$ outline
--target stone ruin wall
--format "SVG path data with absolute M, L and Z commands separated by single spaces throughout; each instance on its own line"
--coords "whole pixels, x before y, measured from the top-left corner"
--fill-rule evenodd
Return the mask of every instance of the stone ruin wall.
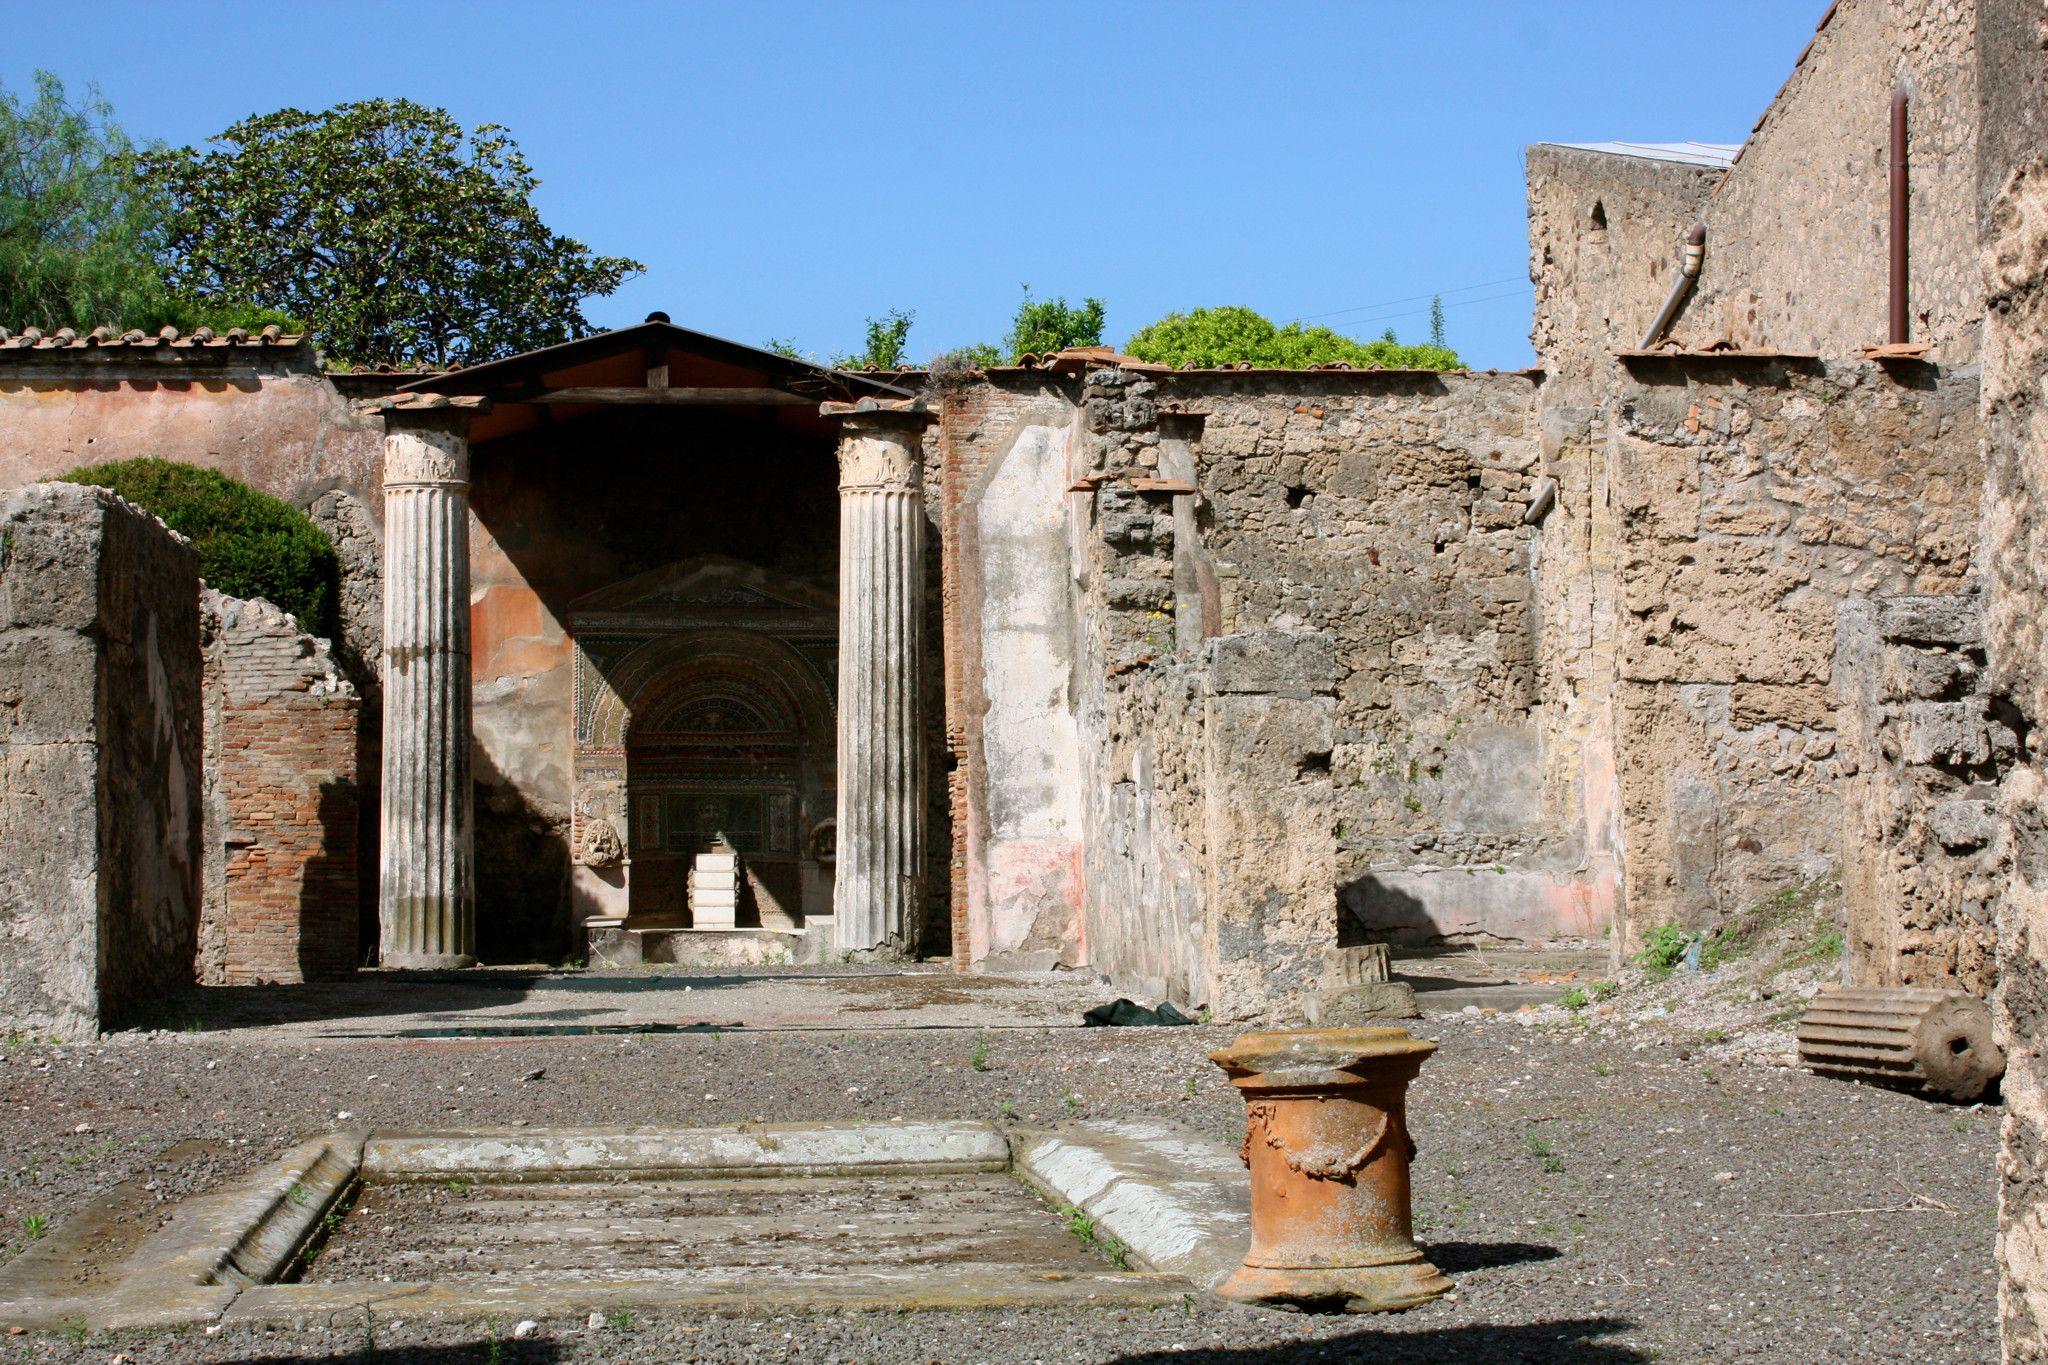
M 1896 596 L 1847 601 L 1839 609 L 1833 685 L 1839 708 L 1844 810 L 1841 852 L 1846 934 L 1845 973 L 1850 985 L 1899 985 L 1957 989 L 1988 998 L 1996 979 L 1993 913 L 2004 868 L 1995 840 L 1997 778 L 2015 756 L 2018 740 L 2002 709 L 1985 694 L 1982 600 L 1975 593 L 1944 596 Z
M 1843 356 L 1887 340 L 1889 118 L 1892 93 L 1902 80 L 1910 85 L 1911 218 L 1909 255 L 1911 338 L 1931 344 L 1943 365 L 1974 363 L 1982 308 L 1977 262 L 1979 85 L 1976 29 L 1981 0 L 1838 0 L 1705 211 L 1709 229 L 1705 262 L 1695 295 L 1671 330 L 1690 349 L 1723 339 L 1743 348 Z M 1637 344 L 1641 322 L 1621 345 Z
M 1954 593 L 1966 586 L 1977 537 L 1980 479 L 1976 461 L 1954 455 L 1977 447 L 1977 385 L 1968 371 L 1893 376 L 1874 364 L 1763 364 L 1707 358 L 1642 362 L 1612 431 L 1613 497 L 1622 524 L 1618 737 L 1629 918 L 1637 933 L 1669 921 L 1703 929 L 1788 884 L 1830 875 L 1839 860 L 1845 759 L 1832 679 L 1840 607 L 1869 595 Z
M 1988 590 L 1986 629 L 1990 690 L 2010 706 L 2021 746 L 2001 785 L 1998 840 L 2008 868 L 1997 916 L 1998 983 L 1992 1000 L 1998 1033 L 2007 1054 L 1999 1245 L 2002 1330 L 2010 1360 L 2048 1360 L 2048 1060 L 2042 1049 L 2048 1034 L 2048 762 L 2043 761 L 2038 737 L 2048 716 L 2048 643 L 2042 604 L 2048 603 L 2048 357 L 2048 159 L 2019 166 L 1998 193 L 1987 225 L 1984 266 L 1988 305 L 1984 350 L 1986 481 L 1985 572 Z
M 1206 553 L 1214 559 L 1224 632 L 1327 631 L 1334 640 L 1337 702 L 1331 776 L 1348 936 L 1411 939 L 1477 936 L 1526 939 L 1596 935 L 1610 910 L 1578 874 L 1584 835 L 1574 788 L 1546 781 L 1538 657 L 1545 631 L 1538 605 L 1537 533 L 1529 519 L 1537 479 L 1536 379 L 1526 375 L 1321 374 L 1175 377 L 1174 393 L 1208 412 L 1197 454 Z
M 962 898 L 975 960 L 991 966 L 1014 948 L 1103 969 L 1127 989 L 1209 1003 L 1236 1018 L 1318 986 L 1327 948 L 1368 937 L 1466 935 L 1543 938 L 1597 934 L 1611 908 L 1578 870 L 1583 837 L 1577 787 L 1545 780 L 1536 581 L 1534 379 L 1530 376 L 1105 372 L 1072 378 L 1001 372 L 945 396 L 952 731 L 963 775 Z M 1240 862 L 1228 791 L 1239 804 L 1292 812 L 1258 838 L 1305 827 L 1319 846 Z M 1239 928 L 1229 920 L 1260 900 L 1289 906 L 1282 918 Z M 1341 914 L 1335 892 L 1345 884 L 1362 918 Z M 1242 649 L 1265 661 L 1249 675 L 1232 661 Z
M 199 626 L 196 558 L 186 542 L 149 515 L 104 490 L 50 483 L 0 493 L 0 849 L 0 1028 L 76 1039 L 134 1018 L 191 979 L 201 892 L 202 831 Z
M 205 894 L 200 920 L 197 971 L 201 984 L 223 985 L 336 979 L 351 974 L 358 962 L 357 769 L 358 693 L 322 641 L 299 630 L 296 620 L 261 599 L 245 602 L 208 589 L 202 601 L 206 823 Z

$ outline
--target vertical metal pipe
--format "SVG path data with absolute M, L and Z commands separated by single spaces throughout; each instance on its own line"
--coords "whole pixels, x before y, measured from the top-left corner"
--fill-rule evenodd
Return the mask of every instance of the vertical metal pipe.
M 1908 134 L 1910 94 L 1902 84 L 1892 96 L 1890 112 L 1890 152 L 1889 175 L 1890 213 L 1889 308 L 1888 343 L 1899 344 L 1909 341 L 1908 286 L 1910 184 L 1909 179 Z

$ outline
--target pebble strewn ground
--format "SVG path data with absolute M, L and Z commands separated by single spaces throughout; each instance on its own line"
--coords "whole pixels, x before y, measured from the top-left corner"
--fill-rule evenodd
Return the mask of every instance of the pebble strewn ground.
M 1980 1361 L 1997 1357 L 1992 1257 L 1998 1110 L 1942 1106 L 1792 1071 L 1674 1014 L 1546 1012 L 1434 1017 L 1415 1026 L 1442 1045 L 1412 1092 L 1418 1237 L 1459 1284 L 1456 1300 L 1374 1320 L 1276 1315 L 1195 1302 L 1171 1309 L 649 1319 L 598 1325 L 549 1321 L 519 1341 L 511 1321 L 489 1327 L 347 1322 L 316 1330 L 79 1338 L 64 1334 L 0 1337 L 0 1361 L 554 1361 L 1051 1361 L 1576 1360 Z M 83 1049 L 11 1044 L 0 1061 L 0 1227 L 12 1255 L 35 1216 L 55 1227 L 87 1198 L 123 1180 L 138 1182 L 137 1232 L 173 1199 L 275 1156 L 298 1136 L 343 1122 L 407 1125 L 765 1120 L 1171 1115 L 1231 1142 L 1241 1133 L 1242 1106 L 1205 1055 L 1233 1035 L 1220 1027 L 1167 1029 L 1008 1029 L 987 1033 L 987 1070 L 972 1068 L 977 1030 L 298 1042 L 267 1033 L 125 1036 Z

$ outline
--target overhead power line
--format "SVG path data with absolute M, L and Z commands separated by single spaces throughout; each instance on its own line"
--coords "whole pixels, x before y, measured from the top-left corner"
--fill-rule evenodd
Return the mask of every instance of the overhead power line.
M 1504 291 L 1479 297 L 1444 302 L 1446 314 L 1463 307 L 1508 299 L 1528 297 L 1528 290 L 1524 288 Z M 1374 326 L 1408 317 L 1423 316 L 1432 311 L 1426 307 L 1354 321 L 1345 325 L 1356 327 Z
M 1303 321 L 1326 318 L 1396 306 L 1403 304 L 1428 301 L 1440 297 L 1448 301 L 1459 295 L 1511 283 L 1526 283 L 1526 276 L 1516 276 L 1403 298 L 1349 307 L 1302 317 Z

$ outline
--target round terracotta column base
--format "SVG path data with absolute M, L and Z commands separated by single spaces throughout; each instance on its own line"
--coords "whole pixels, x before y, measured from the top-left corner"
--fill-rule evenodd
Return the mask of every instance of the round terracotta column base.
M 1419 1255 L 1415 1261 L 1401 1264 L 1342 1268 L 1270 1268 L 1243 1266 L 1214 1291 L 1223 1298 L 1238 1302 L 1279 1308 L 1353 1312 L 1383 1312 L 1404 1310 L 1437 1299 L 1452 1289 L 1454 1283 Z

